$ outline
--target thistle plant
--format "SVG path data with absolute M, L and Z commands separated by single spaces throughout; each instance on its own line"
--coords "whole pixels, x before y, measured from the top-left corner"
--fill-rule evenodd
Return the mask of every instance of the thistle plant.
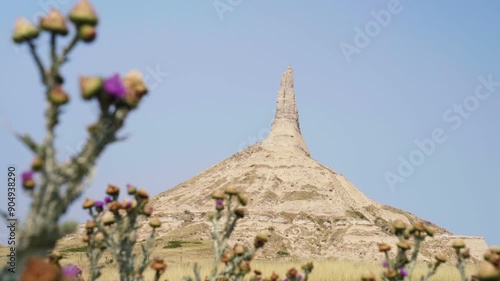
M 229 240 L 239 220 L 245 217 L 248 211 L 244 208 L 248 203 L 248 195 L 240 191 L 234 184 L 230 184 L 223 190 L 214 192 L 211 196 L 215 203 L 215 213 L 209 215 L 208 218 L 212 225 L 212 240 L 215 260 L 210 275 L 203 280 L 212 281 L 236 281 L 243 280 L 251 271 L 250 263 L 253 259 L 257 251 L 263 247 L 268 242 L 269 234 L 263 233 L 257 234 L 254 239 L 252 247 L 250 247 L 237 243 L 230 247 Z M 313 263 L 308 263 L 302 267 L 304 270 L 304 275 L 300 274 L 295 268 L 290 269 L 287 274 L 287 278 L 283 279 L 287 281 L 308 280 L 308 277 L 313 268 Z M 260 271 L 256 270 L 250 280 L 255 281 L 269 280 L 276 281 L 280 277 L 274 272 L 270 278 L 263 279 Z M 194 280 L 198 281 L 202 280 L 200 274 L 200 269 L 196 263 L 194 268 Z M 183 280 L 189 281 L 193 280 L 191 277 L 187 277 Z
M 385 254 L 385 258 L 383 265 L 386 270 L 385 270 L 382 277 L 384 281 L 407 281 L 411 280 L 421 246 L 426 237 L 433 237 L 435 231 L 432 227 L 422 222 L 419 222 L 413 225 L 408 228 L 406 224 L 398 220 L 393 223 L 394 233 L 400 241 L 397 244 L 397 255 L 393 260 L 389 256 L 389 252 L 391 248 L 388 244 L 382 243 L 378 245 L 379 251 Z M 435 263 L 430 267 L 426 275 L 421 278 L 422 281 L 426 281 L 435 274 L 438 268 L 445 260 L 442 259 L 443 255 L 437 255 Z M 362 280 L 375 280 L 369 275 L 364 276 Z
M 132 71 L 122 78 L 118 74 L 110 75 L 112 77 L 84 76 L 79 79 L 82 98 L 86 101 L 98 103 L 99 113 L 95 121 L 88 126 L 88 138 L 82 149 L 71 157 L 69 161 L 58 164 L 55 146 L 56 136 L 56 129 L 65 106 L 74 98 L 65 91 L 64 83 L 66 79 L 62 72 L 62 68 L 68 61 L 69 55 L 74 51 L 76 46 L 93 42 L 97 35 L 98 16 L 88 0 L 80 0 L 67 15 L 73 27 L 69 28 L 65 18 L 59 10 L 53 10 L 36 25 L 23 18 L 19 18 L 15 24 L 12 38 L 15 43 L 27 46 L 38 70 L 46 99 L 45 120 L 45 135 L 40 142 L 25 134 L 16 133 L 16 137 L 33 152 L 34 158 L 30 170 L 23 173 L 21 177 L 24 189 L 31 198 L 31 208 L 20 229 L 16 243 L 18 267 L 15 275 L 7 273 L 0 275 L 1 280 L 8 278 L 17 278 L 29 256 L 44 256 L 51 251 L 62 234 L 58 225 L 59 220 L 69 207 L 82 193 L 87 186 L 97 161 L 107 146 L 122 139 L 116 134 L 123 126 L 130 112 L 136 108 L 148 90 L 139 71 Z M 47 34 L 49 45 L 49 63 L 47 66 L 39 54 L 36 41 L 43 34 Z M 60 51 L 60 40 L 67 36 L 72 37 Z M 6 217 L 6 213 L 0 210 L 0 217 Z
M 107 195 L 103 201 L 96 201 L 88 198 L 84 201 L 83 208 L 88 210 L 92 219 L 85 224 L 86 234 L 82 239 L 88 245 L 87 256 L 90 262 L 90 280 L 98 280 L 101 275 L 100 271 L 102 267 L 98 265 L 100 259 L 106 249 L 110 252 L 117 264 L 120 281 L 128 281 L 143 280 L 143 274 L 149 264 L 156 271 L 155 280 L 159 280 L 161 274 L 165 271 L 166 267 L 162 259 L 157 258 L 151 263 L 150 255 L 154 244 L 154 238 L 156 233 L 156 229 L 162 225 L 158 217 L 152 217 L 153 208 L 148 205 L 149 197 L 148 193 L 143 189 L 139 190 L 135 187 L 130 185 L 127 188 L 128 193 L 133 198 L 124 198 L 120 203 L 119 198 L 120 190 L 117 186 L 109 184 L 106 191 Z M 137 237 L 137 231 L 139 224 L 149 217 L 149 225 L 152 229 L 145 243 L 140 245 L 141 251 L 140 255 L 134 253 L 134 248 L 138 244 Z
M 422 243 L 424 242 L 425 238 L 434 236 L 435 230 L 421 221 L 409 227 L 401 221 L 398 220 L 393 223 L 394 234 L 400 239 L 397 245 L 397 255 L 393 260 L 388 256 L 392 246 L 385 243 L 378 244 L 378 250 L 386 255 L 383 264 L 384 270 L 382 276 L 382 280 L 387 281 L 408 281 L 412 280 L 413 271 L 415 267 Z M 468 249 L 462 239 L 457 239 L 452 242 L 452 247 L 455 253 L 457 262 L 455 266 L 459 272 L 461 281 L 500 281 L 500 247 L 491 247 L 484 255 L 484 260 L 479 266 L 477 274 L 473 276 L 469 279 L 466 273 L 465 266 L 465 260 L 470 259 L 470 249 Z M 422 281 L 428 281 L 431 277 L 435 275 L 440 265 L 446 263 L 448 259 L 444 253 L 439 253 L 434 256 L 435 260 L 433 263 L 429 264 L 427 273 L 419 278 Z M 361 277 L 361 281 L 376 281 L 376 275 L 372 272 L 364 272 Z M 410 257 L 407 256 L 413 246 Z

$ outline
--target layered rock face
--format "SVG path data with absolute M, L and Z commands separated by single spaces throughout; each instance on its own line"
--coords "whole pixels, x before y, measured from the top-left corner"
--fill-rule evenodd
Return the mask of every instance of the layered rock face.
M 158 232 L 161 240 L 209 241 L 211 228 L 206 218 L 207 213 L 214 211 L 214 203 L 210 196 L 212 192 L 222 189 L 230 183 L 234 183 L 251 197 L 248 206 L 249 215 L 238 224 L 232 242 L 240 242 L 251 244 L 254 236 L 261 231 L 271 233 L 271 240 L 259 254 L 260 258 L 276 259 L 286 253 L 288 257 L 313 258 L 338 258 L 354 260 L 368 260 L 381 259 L 382 255 L 378 252 L 377 243 L 382 242 L 392 243 L 397 240 L 390 234 L 391 222 L 397 219 L 407 223 L 414 223 L 422 220 L 413 214 L 375 202 L 367 197 L 347 179 L 342 175 L 312 159 L 300 131 L 299 120 L 295 99 L 293 69 L 289 66 L 282 76 L 277 98 L 276 116 L 268 138 L 237 153 L 188 180 L 158 195 L 151 200 L 156 213 L 163 223 Z M 434 253 L 443 251 L 453 255 L 449 245 L 456 236 L 444 229 L 434 225 L 437 229 L 436 236 L 424 244 L 421 257 L 425 260 L 432 260 Z M 472 257 L 479 258 L 488 246 L 481 237 L 463 237 L 471 250 Z M 150 230 L 146 225 L 141 232 L 145 233 Z

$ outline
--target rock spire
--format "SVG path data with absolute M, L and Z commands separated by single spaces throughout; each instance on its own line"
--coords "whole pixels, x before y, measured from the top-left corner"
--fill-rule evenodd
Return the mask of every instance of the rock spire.
M 310 153 L 300 131 L 298 111 L 296 105 L 294 87 L 294 77 L 292 67 L 289 65 L 287 70 L 282 74 L 280 87 L 277 94 L 277 102 L 275 118 L 269 136 L 264 140 L 262 144 L 265 149 L 283 151 L 287 150 L 293 152 L 305 153 L 308 157 Z

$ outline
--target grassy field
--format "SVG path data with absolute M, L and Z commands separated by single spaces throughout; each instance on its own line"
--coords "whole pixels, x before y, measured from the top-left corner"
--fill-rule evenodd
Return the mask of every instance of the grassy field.
M 201 272 L 203 277 L 207 275 L 212 266 L 212 259 L 208 258 L 198 258 L 197 251 L 201 255 L 207 257 L 209 245 L 204 245 L 190 244 L 186 242 L 182 242 L 180 247 L 176 246 L 167 246 L 178 243 L 168 243 L 163 247 L 155 249 L 154 255 L 161 256 L 166 260 L 168 267 L 161 280 L 171 280 L 169 281 L 181 280 L 183 276 L 192 275 L 193 269 L 193 265 L 196 261 L 202 268 Z M 331 260 L 313 260 L 315 267 L 310 279 L 312 281 L 355 281 L 360 280 L 360 274 L 366 270 L 371 270 L 376 274 L 380 274 L 382 270 L 379 262 L 358 262 Z M 257 260 L 252 262 L 252 270 L 257 269 L 261 270 L 266 277 L 274 271 L 282 277 L 289 268 L 294 267 L 298 268 L 307 261 L 271 261 Z M 84 248 L 73 248 L 64 252 L 65 257 L 61 262 L 62 265 L 70 263 L 77 264 L 86 272 L 88 272 L 88 264 L 85 257 Z M 430 281 L 459 281 L 459 276 L 457 271 L 452 265 L 445 265 L 438 270 L 438 274 L 433 277 Z M 105 281 L 112 281 L 119 280 L 116 264 L 112 263 L 104 266 L 102 280 Z M 419 264 L 416 269 L 416 276 L 422 276 L 427 269 L 425 264 Z M 0 264 L 5 264 L 7 251 L 7 248 L 0 248 Z M 153 272 L 148 269 L 145 275 L 145 280 L 153 280 Z M 472 275 L 474 271 L 474 267 L 468 267 L 468 274 Z M 418 277 L 413 280 L 420 280 Z M 105 259 L 101 259 L 103 264 Z

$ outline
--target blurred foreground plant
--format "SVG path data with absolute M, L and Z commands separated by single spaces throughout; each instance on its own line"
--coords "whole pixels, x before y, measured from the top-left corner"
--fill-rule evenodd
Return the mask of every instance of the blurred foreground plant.
M 148 193 L 142 189 L 138 191 L 135 186 L 128 185 L 128 194 L 133 196 L 133 198 L 125 198 L 119 203 L 118 198 L 121 190 L 115 185 L 108 185 L 106 192 L 109 195 L 102 201 L 96 201 L 87 198 L 83 204 L 83 208 L 88 210 L 93 219 L 85 223 L 86 233 L 82 240 L 88 244 L 87 256 L 90 262 L 90 280 L 97 280 L 101 275 L 101 267 L 98 263 L 104 251 L 109 250 L 118 266 L 117 270 L 120 277 L 120 281 L 128 281 L 143 280 L 143 273 L 150 263 L 150 256 L 152 248 L 154 244 L 154 238 L 157 228 L 162 225 L 158 217 L 151 217 L 153 209 L 148 205 L 149 197 Z M 134 253 L 134 248 L 137 242 L 137 231 L 140 221 L 150 217 L 149 226 L 153 229 L 147 239 L 145 244 L 141 244 L 141 257 Z M 153 262 L 151 266 L 156 272 L 155 280 L 159 280 L 159 278 L 166 268 L 166 266 L 161 259 L 157 258 Z
M 398 220 L 393 223 L 394 234 L 400 239 L 397 245 L 397 255 L 393 260 L 388 256 L 392 246 L 382 242 L 378 246 L 380 252 L 384 253 L 385 259 L 383 263 L 384 271 L 382 275 L 382 280 L 387 281 L 408 281 L 412 280 L 413 271 L 415 267 L 422 243 L 427 236 L 433 237 L 435 230 L 421 221 L 409 227 L 401 221 Z M 500 247 L 492 247 L 484 254 L 484 260 L 479 266 L 477 274 L 472 276 L 470 280 L 466 274 L 464 261 L 470 258 L 470 249 L 466 248 L 464 241 L 461 239 L 457 239 L 452 242 L 452 248 L 454 249 L 457 261 L 456 267 L 460 275 L 460 280 L 465 281 L 473 280 L 486 281 L 500 281 Z M 448 259 L 446 255 L 442 253 L 435 254 L 435 262 L 429 265 L 428 271 L 425 275 L 420 277 L 420 281 L 428 281 L 437 271 L 440 265 L 447 262 Z M 376 276 L 371 272 L 365 272 L 360 279 L 363 281 L 377 281 Z M 407 256 L 413 246 L 410 257 Z
M 57 223 L 68 208 L 82 193 L 87 186 L 86 181 L 90 179 L 97 160 L 108 145 L 119 140 L 117 133 L 123 125 L 130 112 L 137 107 L 141 99 L 147 92 L 147 88 L 139 72 L 133 71 L 121 79 L 117 73 L 110 78 L 94 77 L 80 77 L 81 96 L 88 101 L 96 101 L 100 110 L 99 116 L 88 128 L 88 138 L 80 151 L 73 155 L 68 162 L 58 164 L 55 146 L 55 130 L 60 121 L 60 116 L 65 106 L 70 100 L 70 96 L 63 87 L 65 79 L 61 72 L 61 68 L 68 60 L 68 56 L 79 43 L 89 43 L 95 40 L 97 34 L 96 27 L 99 20 L 93 8 L 87 0 L 80 0 L 67 16 L 73 24 L 73 32 L 68 28 L 65 17 L 57 10 L 50 11 L 46 17 L 41 18 L 39 24 L 35 26 L 24 18 L 19 18 L 15 24 L 12 38 L 15 43 L 27 45 L 37 67 L 43 85 L 46 100 L 45 121 L 45 135 L 42 141 L 36 141 L 27 134 L 16 136 L 35 154 L 31 170 L 23 173 L 21 178 L 24 189 L 32 199 L 31 208 L 21 228 L 16 241 L 17 257 L 17 267 L 14 274 L 5 270 L 0 276 L 1 280 L 17 279 L 28 257 L 33 256 L 43 256 L 49 253 L 63 233 Z M 49 36 L 49 66 L 45 65 L 37 50 L 36 40 L 42 32 Z M 58 47 L 58 40 L 70 34 L 72 38 L 61 51 Z M 6 216 L 5 212 L 0 212 L 1 216 Z

